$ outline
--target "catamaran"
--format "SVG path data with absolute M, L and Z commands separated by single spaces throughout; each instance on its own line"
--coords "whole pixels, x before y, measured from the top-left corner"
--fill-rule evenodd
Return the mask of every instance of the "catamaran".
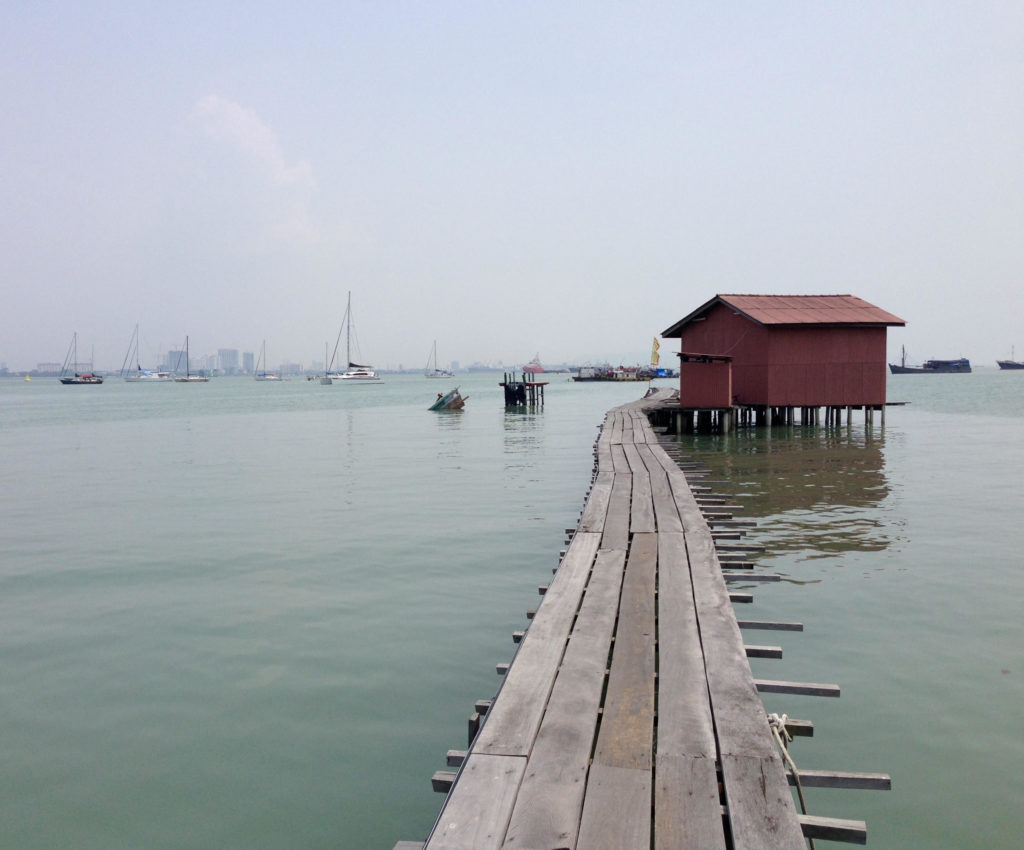
M 343 323 L 346 340 L 346 359 L 347 367 L 344 372 L 331 371 L 340 341 L 341 330 L 328 368 L 327 377 L 334 381 L 369 383 L 377 383 L 382 381 L 379 375 L 373 370 L 372 366 L 359 364 L 352 361 L 351 356 L 351 292 L 349 292 L 347 305 Z

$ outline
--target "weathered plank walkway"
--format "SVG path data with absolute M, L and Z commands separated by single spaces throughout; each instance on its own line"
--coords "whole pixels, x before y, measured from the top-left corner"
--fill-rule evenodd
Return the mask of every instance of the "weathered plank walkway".
M 825 836 L 829 826 L 858 833 L 857 822 L 816 823 L 796 812 L 788 773 L 777 748 L 746 657 L 771 647 L 745 647 L 716 549 L 715 539 L 683 471 L 660 447 L 643 410 L 657 398 L 611 410 L 596 445 L 596 476 L 577 529 L 487 713 L 482 727 L 464 756 L 427 843 L 403 841 L 395 847 L 449 850 L 592 848 L 804 849 L 804 833 Z

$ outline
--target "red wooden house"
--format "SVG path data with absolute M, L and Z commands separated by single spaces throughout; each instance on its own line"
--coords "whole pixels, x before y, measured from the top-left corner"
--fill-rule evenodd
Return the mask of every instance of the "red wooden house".
M 886 328 L 906 325 L 902 319 L 852 295 L 717 295 L 661 333 L 663 337 L 681 339 L 680 404 L 683 408 L 723 408 L 729 405 L 779 407 L 852 407 L 885 405 L 886 392 Z

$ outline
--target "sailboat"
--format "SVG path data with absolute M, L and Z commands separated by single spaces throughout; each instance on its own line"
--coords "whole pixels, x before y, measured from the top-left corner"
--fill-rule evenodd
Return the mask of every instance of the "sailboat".
M 327 375 L 330 379 L 347 382 L 374 383 L 382 382 L 380 376 L 373 370 L 372 366 L 359 364 L 352 361 L 351 356 L 351 292 L 349 291 L 347 305 L 343 323 L 346 339 L 346 359 L 347 367 L 344 372 L 337 372 L 331 371 L 340 341 L 341 329 L 330 363 Z
M 168 372 L 147 370 L 142 369 L 138 355 L 139 339 L 139 328 L 138 323 L 134 329 L 125 358 L 122 365 L 120 373 L 126 382 L 141 382 L 150 383 L 170 381 L 170 376 Z M 134 363 L 135 367 L 130 366 Z
M 279 374 L 268 373 L 266 370 L 265 345 L 265 339 L 261 346 L 260 354 L 257 360 L 254 377 L 258 381 L 278 381 L 283 380 Z M 262 362 L 262 371 L 260 367 Z
M 437 360 L 437 348 L 435 339 L 430 359 L 429 357 L 425 369 L 425 377 L 430 378 L 449 378 L 455 376 L 451 370 L 439 368 Z
M 174 382 L 187 383 L 208 382 L 208 377 L 203 375 L 191 374 L 189 368 L 189 338 L 186 336 L 185 348 L 186 370 L 185 376 L 175 375 Z
M 90 362 L 88 372 L 81 372 L 77 371 L 80 364 L 77 361 L 77 333 L 75 331 L 59 377 L 60 382 L 65 385 L 85 385 L 102 384 L 104 379 L 92 372 L 92 363 Z

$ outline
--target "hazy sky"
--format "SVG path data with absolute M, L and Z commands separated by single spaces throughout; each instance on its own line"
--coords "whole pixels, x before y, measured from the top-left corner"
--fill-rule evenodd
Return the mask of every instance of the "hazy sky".
M 909 326 L 888 333 L 891 357 L 905 344 L 912 358 L 968 356 L 979 366 L 1024 349 L 1024 9 L 1020 2 L 595 2 L 333 2 L 250 3 L 14 2 L 0 6 L 0 359 L 16 370 L 63 358 L 73 330 L 101 368 L 119 367 L 135 323 L 141 326 L 143 364 L 190 336 L 193 353 L 267 345 L 269 362 L 322 360 L 324 341 L 334 343 L 350 289 L 362 357 L 380 367 L 423 366 L 436 337 L 441 360 L 524 362 L 539 351 L 542 361 L 646 361 L 653 336 L 717 293 L 852 293 L 904 318 Z

